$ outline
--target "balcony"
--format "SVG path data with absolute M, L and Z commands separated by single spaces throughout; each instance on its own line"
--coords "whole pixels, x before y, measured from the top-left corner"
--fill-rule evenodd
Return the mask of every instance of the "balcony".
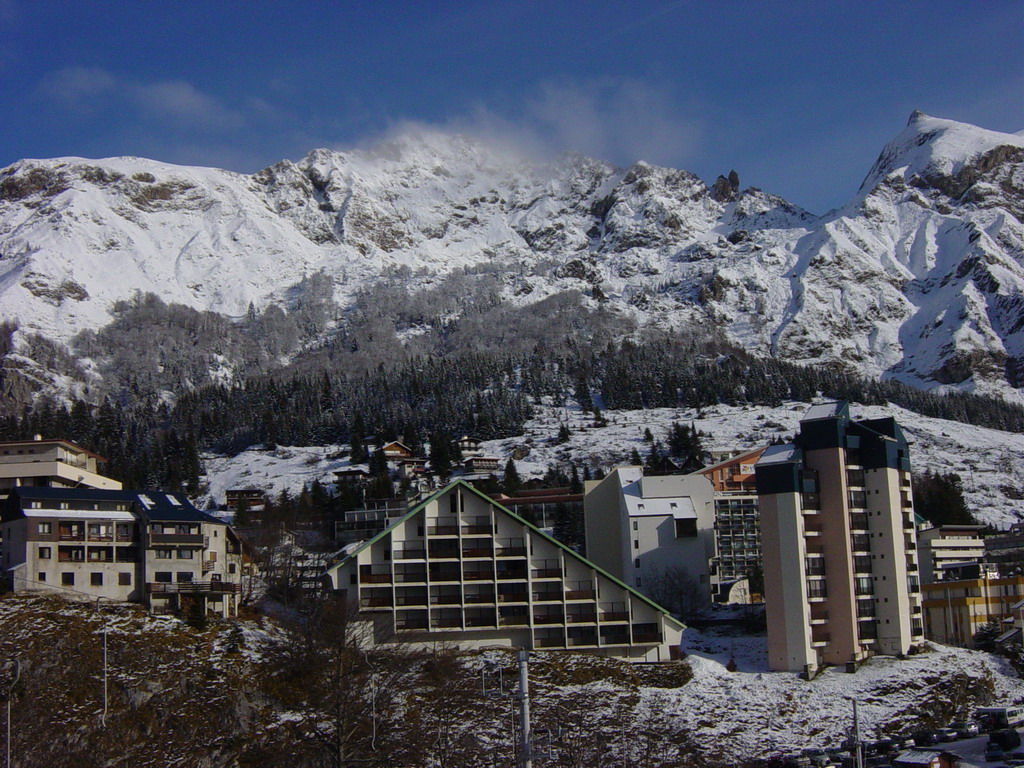
M 536 579 L 555 578 L 562 578 L 562 570 L 559 568 L 542 568 L 532 570 L 532 578 Z
M 392 583 L 392 578 L 390 573 L 365 573 L 360 576 L 360 581 L 364 583 Z M 397 578 L 405 576 L 409 574 L 396 574 L 396 580 L 400 581 L 404 581 L 404 578 Z
M 525 603 L 529 601 L 529 594 L 524 591 L 518 591 L 512 592 L 499 593 L 496 600 L 500 603 Z
M 431 620 L 431 628 L 462 628 L 462 620 L 459 618 L 440 618 Z
M 434 595 L 430 597 L 430 601 L 431 605 L 456 605 L 462 603 L 462 598 L 457 594 L 446 594 L 444 595 Z M 475 602 L 471 598 L 472 596 L 466 596 L 466 602 Z
M 410 619 L 402 619 L 396 620 L 395 626 L 397 630 L 405 630 L 428 629 L 428 622 L 426 618 L 412 618 Z
M 527 555 L 527 551 L 525 547 L 500 547 L 496 549 L 495 553 L 497 557 L 524 557 Z
M 525 569 L 521 570 L 505 570 L 507 571 L 498 570 L 497 575 L 497 580 L 518 580 L 522 581 L 527 579 L 527 573 Z
M 529 617 L 524 615 L 525 616 L 503 616 L 499 618 L 499 626 L 524 626 L 529 624 Z
M 628 612 L 620 612 L 609 611 L 600 613 L 600 620 L 602 623 L 625 622 L 629 621 L 629 616 Z
M 239 585 L 235 583 L 212 580 L 208 581 L 181 582 L 177 583 L 153 582 L 146 584 L 146 592 L 150 594 L 196 594 L 200 593 L 221 594 L 236 594 L 239 590 Z
M 562 594 L 560 590 L 544 590 L 542 591 L 536 591 L 532 593 L 532 598 L 534 602 L 560 602 L 562 599 Z
M 493 557 L 493 550 L 490 548 L 477 547 L 475 548 L 464 548 L 462 551 L 462 558 L 489 558 Z
M 463 579 L 467 581 L 473 581 L 494 580 L 494 573 L 490 569 L 485 571 L 466 571 L 463 575 Z
M 468 593 L 464 597 L 463 603 L 471 604 L 486 604 L 495 602 L 495 595 L 492 593 L 480 593 L 476 594 Z
M 379 607 L 391 607 L 393 604 L 390 597 L 374 597 L 372 598 L 362 598 L 360 601 L 360 608 Z
M 566 600 L 587 600 L 595 598 L 596 592 L 592 590 L 573 590 L 567 591 L 565 596 Z
M 566 617 L 566 623 L 595 623 L 597 620 L 597 614 L 593 612 L 589 613 L 569 614 Z
M 437 526 L 428 526 L 427 530 L 429 535 L 442 536 L 457 536 L 459 532 L 459 527 L 456 525 L 439 525 Z
M 462 526 L 461 530 L 464 535 L 470 535 L 491 534 L 496 532 L 496 526 L 493 526 L 489 523 L 485 524 L 471 524 Z
M 419 583 L 426 582 L 427 578 L 425 571 L 415 571 L 411 572 L 396 572 L 394 579 L 396 583 Z M 382 578 L 377 578 L 381 575 L 375 574 L 368 580 L 361 577 L 361 581 L 372 583 L 391 583 L 390 575 L 386 574 L 382 575 Z
M 400 560 L 417 559 L 421 560 L 426 558 L 426 549 L 405 549 L 403 550 L 395 550 L 393 554 L 395 560 Z
M 151 533 L 149 538 L 151 546 L 158 545 L 181 545 L 206 546 L 208 538 L 201 534 L 167 533 Z
M 543 614 L 534 616 L 534 624 L 539 625 L 560 624 L 564 623 L 564 617 L 560 612 L 555 614 Z

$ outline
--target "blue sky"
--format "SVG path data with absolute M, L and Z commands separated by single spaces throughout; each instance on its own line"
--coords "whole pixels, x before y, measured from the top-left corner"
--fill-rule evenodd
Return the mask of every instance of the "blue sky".
M 708 181 L 735 168 L 744 186 L 756 185 L 819 213 L 850 198 L 885 142 L 901 130 L 913 109 L 1010 133 L 1024 129 L 1024 2 L 601 2 L 340 2 L 284 1 L 194 2 L 0 0 L 0 167 L 24 157 L 140 155 L 167 161 L 253 171 L 284 158 L 297 159 L 316 147 L 350 148 L 414 122 L 494 138 L 544 152 L 576 150 L 625 165 L 637 159 L 691 170 Z

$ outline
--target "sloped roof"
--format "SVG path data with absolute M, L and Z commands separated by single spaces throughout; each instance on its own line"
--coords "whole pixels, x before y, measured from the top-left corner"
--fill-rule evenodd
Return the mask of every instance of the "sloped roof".
M 226 525 L 223 521 L 195 508 L 184 495 L 160 491 L 112 490 L 84 488 L 70 488 L 18 486 L 11 489 L 11 497 L 24 500 L 37 500 L 43 502 L 78 501 L 111 502 L 123 502 L 136 505 L 148 519 L 161 521 L 182 522 L 208 522 Z
M 646 596 L 629 586 L 553 537 L 547 534 L 526 520 L 463 480 L 459 479 L 454 481 L 444 488 L 439 490 L 414 506 L 404 515 L 378 534 L 356 546 L 341 560 L 326 569 L 325 575 L 331 573 L 368 548 L 388 535 L 396 528 L 424 509 L 429 504 L 459 486 L 467 490 L 527 527 L 531 532 L 560 548 L 585 566 L 594 570 L 646 604 L 665 615 L 668 619 L 680 625 L 685 626 L 674 618 L 671 613 Z

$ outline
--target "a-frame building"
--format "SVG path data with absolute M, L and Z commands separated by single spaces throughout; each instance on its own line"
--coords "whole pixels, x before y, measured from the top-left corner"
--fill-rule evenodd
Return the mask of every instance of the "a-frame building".
M 457 481 L 411 508 L 408 513 L 372 539 L 353 546 L 344 559 L 328 568 L 324 575 L 339 596 L 357 606 L 360 619 L 372 623 L 375 642 L 447 643 L 465 649 L 499 645 L 532 649 L 571 649 L 637 661 L 663 661 L 677 657 L 683 625 L 650 600 L 463 481 Z

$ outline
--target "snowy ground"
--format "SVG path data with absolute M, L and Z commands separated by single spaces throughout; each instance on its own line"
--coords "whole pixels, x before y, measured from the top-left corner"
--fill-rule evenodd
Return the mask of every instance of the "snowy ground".
M 874 657 L 853 674 L 829 668 L 812 681 L 803 681 L 793 673 L 767 672 L 765 636 L 735 636 L 690 628 L 684 631 L 683 646 L 695 678 L 669 698 L 672 713 L 689 729 L 698 733 L 702 742 L 721 745 L 735 758 L 795 751 L 807 747 L 838 747 L 852 724 L 852 700 L 857 699 L 862 733 L 867 738 L 882 738 L 893 723 L 899 731 L 920 712 L 932 685 L 942 685 L 960 671 L 976 679 L 991 675 L 997 701 L 1024 702 L 1024 684 L 1003 661 L 985 653 L 935 645 L 935 651 L 900 660 L 890 657 Z M 737 672 L 729 672 L 726 667 L 730 658 L 736 658 Z
M 776 408 L 733 406 L 718 406 L 702 409 L 659 409 L 605 412 L 608 427 L 594 427 L 592 417 L 575 407 L 537 406 L 535 418 L 527 423 L 523 436 L 486 442 L 483 450 L 504 460 L 516 451 L 518 472 L 524 479 L 543 476 L 549 465 L 572 461 L 604 470 L 627 461 L 632 448 L 645 457 L 651 447 L 642 438 L 646 427 L 662 442 L 672 421 L 691 423 L 712 436 L 704 441 L 707 448 L 751 448 L 765 444 L 776 437 L 792 437 L 808 404 L 788 403 Z M 1024 495 L 1024 435 L 925 417 L 895 406 L 853 406 L 853 418 L 896 417 L 911 442 L 911 459 L 915 471 L 954 472 L 961 476 L 968 504 L 980 520 L 1002 527 L 1024 518 L 1024 501 L 1012 499 L 1012 495 Z M 277 495 L 283 488 L 295 494 L 314 479 L 330 484 L 334 479 L 333 471 L 349 467 L 347 460 L 327 458 L 337 452 L 338 446 L 316 447 L 279 447 L 273 451 L 250 450 L 233 457 L 205 457 L 209 491 L 201 502 L 210 507 L 223 504 L 226 488 L 261 488 Z M 556 445 L 555 438 L 561 423 L 567 424 L 572 434 L 568 443 Z

